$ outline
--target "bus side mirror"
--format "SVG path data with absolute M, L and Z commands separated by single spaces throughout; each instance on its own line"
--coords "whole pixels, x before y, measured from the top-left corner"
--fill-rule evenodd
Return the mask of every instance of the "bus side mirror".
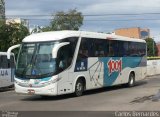
M 57 53 L 60 48 L 66 45 L 70 44 L 70 42 L 65 42 L 57 44 L 56 44 L 52 50 L 52 58 L 57 58 Z
M 11 46 L 7 51 L 7 59 L 10 59 L 11 51 L 16 48 L 19 48 L 21 44 L 16 44 L 18 45 Z

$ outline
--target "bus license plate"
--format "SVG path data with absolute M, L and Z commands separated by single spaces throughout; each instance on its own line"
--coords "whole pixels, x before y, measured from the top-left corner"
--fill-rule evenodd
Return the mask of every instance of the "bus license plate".
M 33 95 L 35 94 L 35 90 L 31 89 L 28 89 L 28 94 Z

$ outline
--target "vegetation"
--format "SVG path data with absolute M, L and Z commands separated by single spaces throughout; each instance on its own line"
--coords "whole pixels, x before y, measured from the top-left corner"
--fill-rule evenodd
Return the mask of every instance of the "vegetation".
M 146 38 L 148 39 L 145 39 L 147 44 L 147 56 L 149 57 L 153 56 L 157 56 L 158 54 L 158 50 L 155 42 L 154 39 L 150 38 Z
M 82 26 L 83 22 L 83 18 L 82 13 L 77 11 L 76 9 L 72 9 L 72 10 L 67 11 L 69 12 L 60 11 L 58 12 L 54 15 L 52 15 L 52 19 L 49 26 L 43 27 L 44 28 L 36 27 L 36 29 L 33 29 L 33 33 L 36 33 L 50 31 L 66 30 L 80 30 L 78 29 Z
M 83 17 L 81 13 L 82 12 L 79 12 L 75 9 L 71 10 L 70 10 L 67 12 L 66 13 L 62 11 L 61 12 L 57 12 L 55 16 L 53 14 L 53 20 L 51 22 L 51 30 L 79 30 L 80 27 L 83 23 Z
M 71 10 L 70 10 L 67 12 L 61 11 L 56 13 L 53 17 L 51 21 L 49 26 L 41 28 L 42 27 L 38 27 L 34 29 L 33 29 L 32 33 L 35 33 L 49 31 L 66 30 L 79 30 L 79 29 L 83 23 L 83 18 L 82 14 L 75 9 Z M 22 39 L 28 35 L 29 35 L 29 31 L 26 27 L 21 24 L 9 23 L 11 24 L 5 24 L 5 23 L 4 19 L 3 21 L 0 21 L 0 51 L 7 51 L 10 46 L 15 45 L 21 43 Z
M 147 57 L 147 60 L 159 60 L 160 58 L 160 57 Z
M 1 23 L 0 26 L 0 46 L 1 44 L 0 49 L 0 51 L 7 51 L 9 47 L 11 47 L 13 45 L 19 44 L 25 36 L 27 36 L 29 33 L 28 29 L 24 26 L 20 24 L 17 24 L 13 23 L 15 24 L 10 23 L 10 24 Z

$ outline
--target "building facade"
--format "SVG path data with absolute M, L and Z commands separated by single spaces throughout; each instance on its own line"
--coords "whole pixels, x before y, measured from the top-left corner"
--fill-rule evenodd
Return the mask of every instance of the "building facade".
M 17 18 L 13 19 L 8 19 L 6 20 L 6 24 L 12 23 L 15 24 L 13 23 L 20 24 L 21 24 L 29 29 L 29 21 L 26 19 Z
M 4 0 L 0 0 L 0 20 L 4 20 L 5 18 L 5 4 Z
M 146 28 L 143 29 L 139 27 L 134 27 L 136 28 L 126 28 L 116 29 L 115 32 L 116 35 L 124 36 L 132 38 L 136 38 L 143 39 L 151 37 L 150 36 L 150 30 Z

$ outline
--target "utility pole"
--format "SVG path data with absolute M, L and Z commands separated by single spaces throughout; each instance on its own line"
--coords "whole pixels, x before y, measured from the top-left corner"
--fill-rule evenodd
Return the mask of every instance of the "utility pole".
M 4 0 L 0 0 L 0 20 L 5 20 L 5 4 Z
M 154 51 L 155 51 L 154 46 L 154 42 L 153 40 L 153 56 L 155 56 L 155 52 Z
M 153 56 L 155 56 L 155 50 L 154 45 L 155 47 L 154 42 L 154 38 L 153 36 L 152 48 L 153 52 Z

